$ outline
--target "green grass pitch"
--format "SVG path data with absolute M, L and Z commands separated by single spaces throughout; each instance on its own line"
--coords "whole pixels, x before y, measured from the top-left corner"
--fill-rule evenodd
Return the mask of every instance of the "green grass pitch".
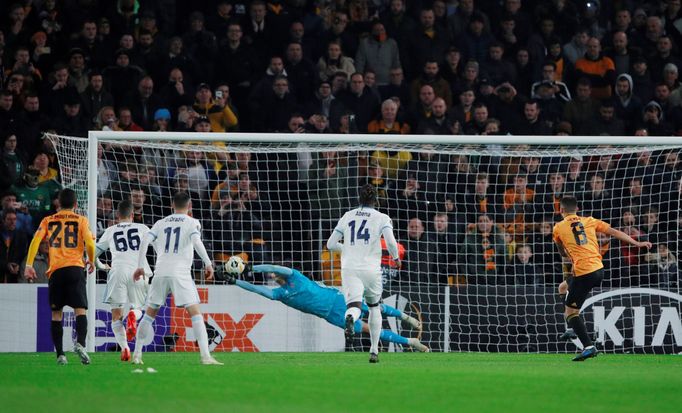
M 0 411 L 7 413 L 20 412 L 76 413 L 81 412 L 113 413 L 154 412 L 373 412 L 581 412 L 680 412 L 682 404 L 682 356 L 602 355 L 582 363 L 571 363 L 571 355 L 499 354 L 451 353 L 447 354 L 381 353 L 379 365 L 369 365 L 365 353 L 232 353 L 216 354 L 216 358 L 224 362 L 225 366 L 200 366 L 197 353 L 145 354 L 145 373 L 132 373 L 138 366 L 120 362 L 117 354 L 93 354 L 91 366 L 82 366 L 71 352 L 68 366 L 56 366 L 54 354 L 0 354 Z M 147 366 L 156 369 L 157 373 L 146 373 Z

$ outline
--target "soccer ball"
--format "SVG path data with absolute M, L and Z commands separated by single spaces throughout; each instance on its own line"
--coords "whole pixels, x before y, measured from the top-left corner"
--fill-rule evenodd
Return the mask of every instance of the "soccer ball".
M 238 256 L 232 256 L 225 265 L 225 271 L 230 274 L 237 275 L 241 274 L 245 268 L 245 264 L 242 258 Z

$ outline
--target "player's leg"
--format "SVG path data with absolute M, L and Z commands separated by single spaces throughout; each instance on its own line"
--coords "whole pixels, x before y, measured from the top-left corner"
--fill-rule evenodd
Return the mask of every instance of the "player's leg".
M 407 338 L 400 335 L 390 330 L 382 329 L 380 333 L 380 340 L 394 343 L 402 345 L 406 345 L 417 350 L 421 352 L 426 352 L 430 351 L 428 347 L 423 344 L 416 338 Z M 367 323 L 359 321 L 356 325 L 356 332 L 359 333 L 360 332 L 369 333 L 369 327 Z
M 589 274 L 574 278 L 568 290 L 565 301 L 565 316 L 567 323 L 574 331 L 583 345 L 583 352 L 572 360 L 576 361 L 582 361 L 588 358 L 594 357 L 598 354 L 590 337 L 580 314 L 580 310 L 590 291 L 594 286 L 601 282 L 602 274 L 600 270 Z
M 565 297 L 568 291 L 568 284 L 567 280 L 563 280 L 560 284 L 558 288 L 558 293 L 560 298 L 562 302 L 565 302 Z M 578 338 L 573 329 L 568 327 L 564 333 L 560 336 L 560 340 L 572 340 Z
M 126 277 L 126 282 L 127 302 L 130 303 L 131 308 L 127 315 L 126 328 L 125 328 L 127 340 L 132 341 L 135 337 L 137 333 L 137 325 L 138 321 L 142 316 L 142 309 L 146 300 L 148 288 L 148 282 L 146 277 L 136 281 L 131 277 Z
M 202 313 L 200 310 L 200 298 L 193 280 L 189 278 L 173 278 L 172 290 L 175 300 L 176 305 L 180 307 L 185 307 L 190 317 L 195 338 L 199 347 L 202 364 L 211 365 L 223 365 L 211 356 L 208 343 L 208 336 Z
M 62 310 L 65 300 L 63 287 L 61 278 L 60 271 L 56 270 L 49 279 L 48 284 L 48 289 L 49 303 L 51 310 L 51 325 L 50 327 L 51 335 L 55 349 L 58 364 L 67 364 L 67 360 L 63 350 L 63 327 L 62 323 L 63 315 Z
M 388 317 L 394 317 L 404 321 L 414 328 L 417 329 L 421 328 L 421 322 L 415 318 L 410 316 L 394 307 L 389 306 L 385 304 L 381 304 L 381 312 L 383 316 Z
M 149 293 L 147 299 L 147 307 L 144 315 L 138 325 L 135 341 L 135 349 L 133 355 L 133 364 L 143 364 L 141 357 L 142 355 L 142 348 L 153 341 L 154 335 L 153 323 L 160 307 L 164 304 L 170 288 L 168 277 L 161 277 L 155 276 L 149 289 Z
M 345 332 L 347 340 L 351 340 L 354 335 L 354 323 L 361 318 L 362 310 L 362 297 L 364 289 L 363 283 L 358 277 L 353 274 L 342 274 L 342 287 L 346 304 L 345 321 Z
M 364 294 L 365 300 L 369 309 L 368 321 L 370 337 L 370 363 L 374 363 L 378 362 L 379 342 L 381 332 L 382 318 L 380 306 L 383 288 L 381 278 L 381 274 L 375 274 L 369 273 L 363 275 L 362 279 L 364 286 Z
M 112 315 L 112 320 L 111 327 L 114 334 L 115 339 L 117 343 L 121 349 L 121 361 L 129 361 L 131 356 L 125 329 L 122 322 L 123 307 L 112 307 L 111 311 Z
M 128 299 L 127 284 L 126 278 L 132 278 L 129 274 L 125 274 L 113 268 L 108 274 L 108 279 L 103 301 L 111 306 L 112 321 L 111 326 L 115 339 L 121 350 L 121 361 L 128 361 L 130 358 L 130 350 L 128 346 L 128 338 L 126 335 L 126 330 L 122 319 L 124 310 L 127 306 Z
M 87 314 L 88 302 L 87 298 L 86 277 L 85 269 L 77 266 L 71 266 L 62 268 L 65 277 L 68 281 L 69 300 L 66 304 L 74 308 L 75 318 L 75 328 L 77 337 L 77 341 L 74 347 L 74 351 L 79 357 L 82 364 L 90 364 L 90 358 L 86 350 L 87 327 L 88 325 Z

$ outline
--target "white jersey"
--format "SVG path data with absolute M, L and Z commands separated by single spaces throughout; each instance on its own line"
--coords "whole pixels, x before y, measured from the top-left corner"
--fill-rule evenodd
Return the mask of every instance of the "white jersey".
M 107 228 L 100 238 L 97 244 L 97 249 L 102 252 L 109 250 L 111 251 L 111 264 L 112 270 L 130 271 L 131 275 L 138 265 L 139 250 L 142 240 L 150 231 L 148 227 L 142 224 L 136 223 L 118 223 Z M 148 263 L 145 265 L 145 273 L 151 274 Z
M 173 214 L 156 222 L 149 233 L 152 239 L 151 245 L 153 245 L 157 255 L 154 274 L 161 277 L 172 276 L 177 276 L 191 279 L 191 270 L 194 259 L 194 254 L 193 237 L 201 237 L 201 225 L 199 221 L 185 214 Z
M 339 221 L 334 231 L 341 233 L 343 237 L 343 245 L 341 257 L 341 266 L 343 270 L 356 270 L 381 271 L 381 257 L 382 253 L 381 242 L 382 232 L 387 228 L 392 231 L 392 221 L 389 216 L 369 207 L 360 207 L 347 212 Z

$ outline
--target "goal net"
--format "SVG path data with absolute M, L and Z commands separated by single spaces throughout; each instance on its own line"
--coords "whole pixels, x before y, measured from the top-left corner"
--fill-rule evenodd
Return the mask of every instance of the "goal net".
M 191 214 L 202 222 L 204 243 L 217 266 L 237 253 L 253 264 L 270 263 L 291 267 L 328 286 L 340 286 L 340 257 L 324 246 L 341 214 L 357 205 L 357 189 L 367 182 L 376 186 L 379 196 L 378 209 L 392 217 L 404 264 L 400 270 L 384 262 L 384 302 L 423 321 L 420 329 L 413 329 L 397 319 L 384 319 L 384 327 L 407 337 L 418 337 L 434 351 L 573 352 L 580 342 L 560 339 L 566 328 L 557 287 L 570 270 L 553 245 L 552 228 L 561 218 L 558 201 L 569 194 L 578 198 L 580 213 L 601 219 L 637 240 L 650 240 L 655 246 L 648 252 L 599 234 L 599 246 L 605 266 L 605 279 L 582 308 L 588 330 L 605 351 L 667 353 L 682 351 L 679 278 L 679 213 L 682 145 L 631 146 L 607 141 L 611 145 L 500 144 L 461 144 L 453 136 L 449 143 L 428 143 L 424 137 L 379 140 L 316 138 L 307 135 L 265 136 L 260 143 L 251 135 L 223 135 L 221 141 L 209 140 L 219 134 L 127 135 L 125 140 L 113 133 L 88 139 L 49 135 L 56 147 L 63 183 L 78 190 L 81 209 L 96 213 L 97 236 L 113 221 L 113 211 L 120 200 L 132 199 L 136 221 L 150 225 L 170 212 L 172 193 L 187 190 L 192 198 Z M 213 350 L 221 351 L 342 350 L 341 330 L 235 287 L 203 282 L 200 260 L 196 261 L 194 277 L 199 286 Z M 148 349 L 160 351 L 196 350 L 185 313 L 171 305 L 167 307 L 156 320 L 156 339 Z M 106 313 L 98 314 L 98 351 L 113 344 Z M 269 274 L 247 274 L 245 282 L 277 288 Z M 96 141 L 99 148 L 96 165 L 87 161 L 88 146 Z M 87 191 L 88 177 L 97 177 L 96 195 Z M 400 351 L 409 349 L 384 342 L 386 349 Z M 99 274 L 98 283 L 105 283 L 106 274 Z

